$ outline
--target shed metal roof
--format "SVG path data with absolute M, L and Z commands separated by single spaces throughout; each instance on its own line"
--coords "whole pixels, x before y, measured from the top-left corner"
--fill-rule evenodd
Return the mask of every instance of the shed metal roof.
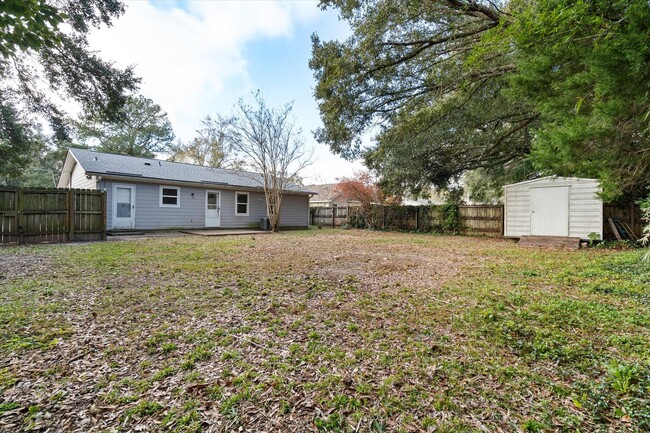
M 562 177 L 553 175 L 551 176 L 547 176 L 529 180 L 521 181 L 521 182 L 504 185 L 504 189 L 505 188 L 527 184 L 532 184 L 547 181 L 556 181 L 560 182 L 569 181 L 592 181 L 596 182 L 599 180 L 590 178 L 568 177 Z
M 87 173 L 112 177 L 121 177 L 151 179 L 172 182 L 186 182 L 207 185 L 219 185 L 256 189 L 263 188 L 263 178 L 261 174 L 239 170 L 235 170 L 202 166 L 191 164 L 166 161 L 154 159 L 112 154 L 82 149 L 72 148 L 68 150 L 75 159 Z M 313 192 L 300 185 L 290 184 L 285 191 L 298 193 L 313 194 Z

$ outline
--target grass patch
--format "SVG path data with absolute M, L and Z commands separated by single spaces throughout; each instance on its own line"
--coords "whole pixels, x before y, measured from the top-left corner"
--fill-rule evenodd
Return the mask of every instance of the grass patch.
M 142 400 L 135 406 L 129 409 L 125 413 L 124 419 L 128 419 L 134 416 L 141 417 L 139 418 L 150 416 L 162 410 L 164 408 L 159 403 L 146 400 Z
M 0 415 L 1 415 L 5 412 L 7 412 L 18 408 L 21 406 L 17 403 L 13 402 L 2 402 L 4 403 L 0 403 Z
M 23 426 L 69 425 L 71 429 L 85 430 L 64 407 L 109 407 L 118 414 L 108 418 L 106 429 L 122 430 L 141 418 L 165 431 L 201 431 L 206 418 L 218 410 L 230 430 L 274 430 L 263 415 L 271 413 L 287 430 L 339 432 L 360 431 L 382 432 L 433 431 L 441 432 L 520 431 L 638 432 L 650 430 L 650 267 L 641 263 L 639 251 L 552 251 L 520 249 L 506 240 L 357 231 L 314 230 L 233 239 L 190 237 L 38 247 L 28 250 L 49 265 L 0 281 L 0 355 L 30 360 L 30 365 L 0 369 L 0 393 L 11 392 L 11 398 L 0 406 L 11 422 Z M 53 390 L 46 407 L 12 412 L 42 400 L 38 390 Z M 6 249 L 1 258 L 11 260 L 20 250 Z M 477 413 L 508 414 L 478 419 Z M 62 392 L 73 384 L 77 392 Z

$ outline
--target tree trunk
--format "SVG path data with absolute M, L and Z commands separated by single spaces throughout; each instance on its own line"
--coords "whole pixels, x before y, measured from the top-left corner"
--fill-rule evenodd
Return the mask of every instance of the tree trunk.
M 266 192 L 267 202 L 267 209 L 271 226 L 272 232 L 279 232 L 279 223 L 281 207 L 282 196 L 282 192 L 277 190 L 271 190 Z

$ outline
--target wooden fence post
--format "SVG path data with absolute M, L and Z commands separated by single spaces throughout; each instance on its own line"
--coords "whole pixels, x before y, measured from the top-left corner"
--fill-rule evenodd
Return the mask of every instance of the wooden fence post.
M 67 198 L 66 202 L 67 206 L 67 210 L 68 240 L 72 242 L 75 240 L 75 194 L 74 190 L 71 189 L 67 191 Z
M 23 207 L 24 203 L 23 190 L 18 188 L 16 199 L 16 226 L 18 238 L 18 244 L 24 244 L 23 226 L 22 228 L 23 222 Z
M 504 236 L 505 232 L 505 209 L 504 205 L 501 205 L 500 208 L 501 215 L 500 224 L 500 235 L 503 236 Z

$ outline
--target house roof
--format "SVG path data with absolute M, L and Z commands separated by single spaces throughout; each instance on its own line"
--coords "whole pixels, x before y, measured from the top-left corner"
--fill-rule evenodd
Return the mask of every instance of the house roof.
M 208 186 L 226 186 L 259 189 L 263 187 L 263 179 L 261 174 L 239 170 L 235 170 L 202 166 L 191 164 L 166 161 L 154 159 L 112 154 L 83 149 L 70 148 L 68 154 L 59 183 L 60 185 L 65 175 L 71 175 L 65 172 L 68 160 L 71 155 L 87 174 L 116 178 L 141 178 L 145 180 L 158 180 L 170 182 L 185 182 L 201 184 Z M 309 189 L 295 184 L 290 184 L 285 191 L 308 194 L 314 194 Z
M 319 185 L 310 185 L 307 187 L 317 195 L 309 201 L 330 201 L 335 199 L 342 194 L 336 188 L 338 184 L 321 184 Z

